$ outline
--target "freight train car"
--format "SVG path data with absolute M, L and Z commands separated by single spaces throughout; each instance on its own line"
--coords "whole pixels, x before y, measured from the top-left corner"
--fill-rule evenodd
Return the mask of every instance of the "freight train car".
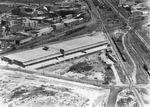
M 122 53 L 119 48 L 114 39 L 113 37 L 112 39 L 121 57 L 124 62 L 126 62 L 126 58 Z

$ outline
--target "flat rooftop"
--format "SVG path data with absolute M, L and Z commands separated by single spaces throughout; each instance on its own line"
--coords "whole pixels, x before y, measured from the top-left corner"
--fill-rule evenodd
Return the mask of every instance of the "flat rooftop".
M 31 61 L 37 59 L 44 58 L 48 56 L 53 56 L 54 54 L 54 56 L 59 53 L 60 53 L 59 49 L 65 49 L 63 50 L 68 51 L 84 47 L 89 46 L 93 44 L 94 44 L 107 41 L 107 38 L 103 35 L 105 34 L 100 33 L 96 33 L 96 34 L 93 35 L 95 36 L 85 36 L 83 37 L 70 40 L 61 42 L 55 44 L 47 45 L 43 45 L 49 47 L 49 49 L 50 50 L 46 51 L 42 49 L 44 47 L 41 47 L 33 49 L 20 52 L 11 54 L 4 57 L 8 57 L 8 58 L 17 60 L 23 62 Z
M 6 37 L 0 38 L 0 41 L 17 41 L 25 39 L 31 36 L 9 36 L 11 37 L 7 36 Z

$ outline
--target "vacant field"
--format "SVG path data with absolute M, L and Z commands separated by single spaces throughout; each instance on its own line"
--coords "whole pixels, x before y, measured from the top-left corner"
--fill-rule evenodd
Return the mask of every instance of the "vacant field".
M 100 88 L 99 86 L 98 90 L 96 87 L 83 84 L 73 83 L 68 82 L 61 80 L 56 80 L 56 79 L 39 76 L 32 75 L 19 72 L 20 71 L 14 71 L 4 70 L 0 69 L 0 106 L 3 107 L 98 107 L 98 105 L 105 105 L 107 102 L 108 97 L 109 93 L 109 89 Z

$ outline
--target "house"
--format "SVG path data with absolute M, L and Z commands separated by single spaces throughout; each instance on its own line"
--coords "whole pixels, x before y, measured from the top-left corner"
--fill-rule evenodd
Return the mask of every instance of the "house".
M 43 28 L 38 31 L 37 35 L 38 37 L 49 34 L 50 33 L 54 30 L 53 29 L 52 27 L 45 27 L 47 28 Z
M 44 23 L 44 21 L 45 17 L 41 16 L 37 17 L 33 17 L 29 20 L 34 20 L 39 22 L 37 23 Z
M 68 19 L 64 21 L 65 26 L 69 27 L 77 24 L 78 23 L 78 19 Z
M 50 25 L 52 26 L 54 30 L 59 30 L 63 28 L 64 28 L 64 23 L 58 23 Z

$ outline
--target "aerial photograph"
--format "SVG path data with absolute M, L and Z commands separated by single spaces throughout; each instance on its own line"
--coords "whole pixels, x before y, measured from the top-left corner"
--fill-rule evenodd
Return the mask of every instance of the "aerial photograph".
M 0 0 L 0 107 L 150 107 L 150 0 Z

